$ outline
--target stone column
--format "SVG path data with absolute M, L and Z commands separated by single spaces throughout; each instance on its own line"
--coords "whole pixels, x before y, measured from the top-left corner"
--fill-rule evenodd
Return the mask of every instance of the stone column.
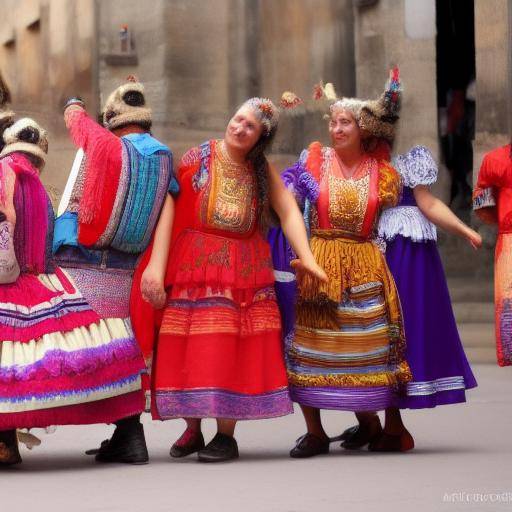
M 512 29 L 512 0 L 475 0 L 475 36 L 477 91 L 476 108 L 476 132 L 474 146 L 474 180 L 475 182 L 484 153 L 500 145 L 507 144 L 510 140 L 512 117 L 512 72 L 511 55 L 512 47 L 511 43 Z

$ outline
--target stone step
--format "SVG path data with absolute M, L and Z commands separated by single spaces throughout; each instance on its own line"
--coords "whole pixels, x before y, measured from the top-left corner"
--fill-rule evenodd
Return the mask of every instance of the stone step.
M 467 277 L 449 277 L 447 281 L 450 293 L 451 299 L 453 303 L 460 302 L 494 302 L 494 290 L 492 278 L 486 279 L 469 276 Z
M 496 350 L 492 347 L 468 347 L 465 351 L 468 361 L 472 364 L 488 364 L 497 365 Z
M 464 322 L 466 323 L 459 323 L 458 326 L 459 333 L 463 344 L 465 348 L 488 348 L 490 347 L 494 349 L 495 343 L 495 334 L 494 323 Z
M 480 323 L 494 323 L 494 302 L 453 302 L 452 305 L 456 320 L 458 324 L 475 322 Z

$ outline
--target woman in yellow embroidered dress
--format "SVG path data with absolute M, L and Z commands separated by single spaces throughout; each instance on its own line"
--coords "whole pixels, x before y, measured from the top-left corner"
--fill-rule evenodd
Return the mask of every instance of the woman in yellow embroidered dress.
M 365 102 L 354 99 L 343 99 L 331 104 L 329 130 L 333 147 L 324 147 L 317 141 L 302 153 L 298 163 L 282 175 L 285 184 L 292 190 L 303 207 L 310 232 L 310 246 L 317 262 L 325 269 L 329 282 L 321 282 L 299 272 L 297 276 L 298 292 L 295 329 L 287 339 L 288 373 L 292 399 L 300 404 L 305 417 L 308 432 L 298 440 L 290 455 L 294 457 L 305 457 L 329 452 L 329 440 L 320 421 L 320 409 L 355 410 L 362 425 L 370 425 L 374 416 L 364 412 L 392 408 L 402 384 L 410 379 L 410 372 L 404 357 L 404 335 L 398 294 L 384 256 L 372 239 L 382 209 L 397 205 L 400 193 L 400 177 L 388 162 L 375 152 L 376 145 L 392 138 L 394 124 L 397 118 L 399 94 L 398 73 L 396 69 L 384 96 L 379 101 Z M 407 435 L 399 417 L 388 414 L 386 426 L 389 434 Z

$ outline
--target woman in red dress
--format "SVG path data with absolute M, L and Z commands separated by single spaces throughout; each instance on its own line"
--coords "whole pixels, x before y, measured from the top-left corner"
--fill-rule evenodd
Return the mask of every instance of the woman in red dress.
M 269 166 L 264 154 L 277 130 L 278 111 L 270 99 L 252 98 L 243 104 L 229 122 L 223 140 L 211 140 L 187 152 L 182 159 L 178 171 L 180 194 L 175 204 L 168 198 L 155 233 L 153 246 L 142 263 L 140 288 L 143 298 L 157 308 L 165 307 L 158 336 L 152 372 L 153 415 L 161 420 L 184 417 L 188 428 L 171 449 L 171 456 L 180 457 L 197 452 L 200 461 L 221 461 L 238 457 L 237 443 L 233 436 L 237 420 L 269 418 L 289 414 L 293 411 L 288 391 L 281 339 L 281 323 L 274 290 L 274 279 L 269 247 L 264 235 L 273 211 L 279 216 L 283 229 L 299 257 L 295 267 L 323 280 L 326 274 L 316 263 L 309 248 L 303 219 L 292 195 L 285 189 L 277 172 Z M 134 327 L 146 353 L 151 349 L 146 312 L 140 302 L 134 301 L 131 309 Z M 200 428 L 201 418 L 217 418 L 218 432 L 206 448 Z

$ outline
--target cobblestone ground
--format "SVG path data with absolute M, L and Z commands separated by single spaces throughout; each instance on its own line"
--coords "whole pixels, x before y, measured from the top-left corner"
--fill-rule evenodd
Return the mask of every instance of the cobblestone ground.
M 480 387 L 469 392 L 469 404 L 442 407 L 434 410 L 405 411 L 405 420 L 415 438 L 417 447 L 412 453 L 383 455 L 366 452 L 346 452 L 334 444 L 329 455 L 307 460 L 288 459 L 288 451 L 304 430 L 300 412 L 282 419 L 241 423 L 237 431 L 241 458 L 238 462 L 215 465 L 200 465 L 193 456 L 181 461 L 172 461 L 168 455 L 169 446 L 182 430 L 182 421 L 152 422 L 148 416 L 144 419 L 151 459 L 148 466 L 98 465 L 82 451 L 97 444 L 111 432 L 111 426 L 61 427 L 55 433 L 42 436 L 43 444 L 31 451 L 23 450 L 24 465 L 0 471 L 1 511 L 75 512 L 88 511 L 237 511 L 249 512 L 402 511 L 415 512 L 512 510 L 512 370 L 491 365 L 474 366 Z M 354 422 L 351 413 L 326 412 L 324 418 L 328 432 L 333 436 Z M 213 434 L 213 422 L 205 422 L 207 437 Z

